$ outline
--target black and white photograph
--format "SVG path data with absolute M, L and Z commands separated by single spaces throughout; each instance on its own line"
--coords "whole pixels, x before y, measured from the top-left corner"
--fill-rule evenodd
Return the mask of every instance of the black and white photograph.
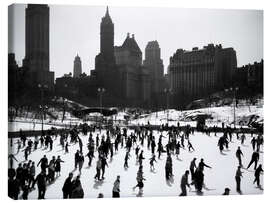
M 7 177 L 8 197 L 15 200 L 148 197 L 173 197 L 194 196 L 199 200 L 199 196 L 248 195 L 263 195 L 264 189 L 264 11 L 257 9 L 229 9 L 132 6 L 47 4 L 45 0 L 43 4 L 12 4 L 8 6 L 8 137 Z

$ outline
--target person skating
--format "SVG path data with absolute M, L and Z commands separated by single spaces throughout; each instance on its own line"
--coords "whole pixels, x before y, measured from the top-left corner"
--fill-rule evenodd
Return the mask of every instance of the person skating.
M 75 169 L 77 169 L 79 157 L 80 156 L 80 152 L 81 151 L 77 150 L 74 157 L 75 165 Z
M 149 160 L 150 160 L 150 170 L 153 171 L 155 170 L 154 163 L 155 162 L 157 162 L 155 158 L 157 156 L 153 155 Z
M 11 168 L 13 168 L 13 161 L 14 159 L 17 163 L 18 161 L 13 154 L 9 154 L 8 156 L 10 167 Z
M 41 170 L 45 172 L 46 175 L 46 169 L 48 166 L 48 160 L 45 154 L 42 159 L 41 158 L 37 165 L 38 168 L 39 164 L 41 164 Z
M 71 198 L 73 184 L 72 183 L 73 173 L 69 173 L 68 179 L 67 177 L 62 188 L 63 196 L 64 199 Z
M 94 178 L 99 181 L 101 180 L 100 177 L 100 173 L 101 167 L 102 165 L 101 160 L 99 157 L 96 164 L 96 174 Z
M 172 171 L 172 159 L 170 155 L 171 154 L 168 154 L 165 166 L 165 176 L 166 180 L 168 180 L 173 176 Z
M 139 189 L 139 193 L 143 193 L 142 192 L 144 185 L 143 181 L 146 180 L 143 176 L 143 166 L 139 166 L 139 170 L 138 170 L 136 179 L 137 181 L 137 185 L 133 187 L 133 191 L 134 190 L 138 187 Z
M 258 161 L 259 161 L 259 154 L 258 150 L 256 151 L 254 151 L 252 155 L 251 160 L 247 167 L 247 169 L 254 163 L 255 163 L 254 166 L 254 170 L 256 170 Z
M 180 148 L 181 146 L 179 141 L 178 141 L 175 147 L 176 151 L 176 154 L 177 160 L 180 153 Z
M 211 170 L 212 167 L 207 165 L 207 164 L 204 163 L 204 159 L 201 159 L 201 160 L 198 166 L 199 170 L 203 172 L 204 171 L 204 167 L 210 168 Z
M 54 155 L 52 158 L 52 160 L 50 160 L 48 168 L 48 178 L 49 182 L 53 182 L 55 178 L 55 162 L 56 160 Z
M 124 167 L 125 169 L 129 167 L 128 165 L 128 161 L 130 157 L 130 155 L 128 151 L 127 150 L 124 160 Z
M 81 170 L 83 166 L 84 162 L 84 157 L 82 153 L 79 153 L 78 159 L 77 162 L 78 160 L 79 170 L 80 175 L 81 174 Z
M 20 183 L 18 179 L 18 178 L 14 177 L 16 176 L 16 172 L 15 169 L 11 168 L 9 168 L 8 171 L 8 196 L 13 199 L 16 200 L 18 199 L 18 196 L 20 192 Z
M 262 170 L 262 165 L 260 164 L 257 169 L 256 169 L 254 174 L 255 178 L 253 182 L 254 183 L 252 184 L 257 183 L 258 188 L 261 188 L 260 181 L 260 176 L 261 172 L 264 172 L 263 168 Z
M 188 142 L 188 149 L 190 153 L 191 149 L 193 150 L 191 151 L 195 151 L 195 150 L 192 145 L 189 139 Z
M 94 151 L 90 150 L 89 152 L 88 150 L 88 154 L 87 152 L 86 157 L 90 158 L 89 159 L 88 166 L 90 167 L 92 163 L 92 161 L 95 156 L 94 155 Z
M 114 183 L 112 193 L 112 197 L 115 198 L 120 198 L 120 176 L 118 175 Z
M 190 183 L 189 185 L 188 178 L 189 172 L 187 169 L 181 179 L 181 185 L 180 183 L 181 190 L 181 194 L 178 196 L 187 196 L 187 192 L 186 187 L 187 185 L 190 189 Z
M 65 161 L 61 160 L 60 156 L 58 156 L 55 162 L 55 168 L 56 176 L 60 176 L 61 174 L 60 175 L 61 169 L 61 163 L 65 163 L 63 162 Z
M 65 147 L 65 153 L 69 153 L 69 151 L 68 147 L 70 146 L 68 142 L 66 142 Z
M 107 162 L 106 157 L 102 156 L 101 159 L 101 165 L 102 175 L 102 179 L 105 179 L 104 174 L 105 176 L 105 170 L 106 166 L 109 167 Z
M 193 158 L 193 159 L 190 164 L 190 165 L 191 179 L 194 180 L 194 177 L 195 169 L 197 169 L 196 162 L 196 158 Z
M 254 151 L 255 151 L 256 143 L 257 141 L 255 137 L 253 137 L 251 141 L 252 146 L 253 150 Z
M 30 189 L 34 189 L 35 174 L 36 174 L 35 166 L 35 162 L 32 162 L 32 164 L 29 170 L 29 179 L 28 186 Z
M 224 193 L 221 195 L 229 195 L 230 193 L 230 189 L 229 188 L 225 188 Z
M 139 160 L 139 164 L 141 167 L 143 159 L 145 159 L 143 155 L 143 151 L 142 149 L 138 159 Z
M 242 173 L 241 168 L 242 167 L 238 166 L 235 177 L 236 183 L 236 191 L 240 193 L 241 193 L 241 181 L 242 175 L 243 171 Z
M 241 137 L 241 144 L 243 145 L 246 138 L 245 134 L 243 133 Z
M 240 148 L 240 146 L 239 146 L 236 152 L 236 156 L 239 162 L 239 166 L 243 167 L 242 162 L 242 161 L 241 157 L 244 156 Z
M 34 184 L 34 186 L 36 182 L 37 183 L 38 189 L 38 199 L 45 199 L 46 187 L 46 176 L 45 171 L 41 171 L 40 174 L 38 174 L 35 180 Z
M 75 180 L 72 181 L 72 187 L 71 198 L 77 198 L 75 199 L 82 198 L 84 197 L 84 191 L 81 184 L 80 177 L 79 175 L 78 175 Z

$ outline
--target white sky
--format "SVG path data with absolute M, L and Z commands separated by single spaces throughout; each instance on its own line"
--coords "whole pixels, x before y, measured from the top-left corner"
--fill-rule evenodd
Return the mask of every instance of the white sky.
M 161 50 L 161 57 L 164 63 L 165 73 L 169 64 L 169 57 L 179 48 L 190 50 L 196 46 L 200 48 L 209 43 L 221 44 L 225 47 L 232 47 L 236 50 L 238 65 L 239 66 L 263 59 L 263 11 L 257 10 L 235 10 L 193 9 L 146 7 L 109 7 L 109 13 L 114 23 L 115 31 L 115 45 L 121 45 L 125 39 L 127 32 L 134 33 L 136 40 L 144 55 L 144 51 L 147 41 L 158 40 Z M 55 77 L 59 77 L 66 73 L 73 72 L 73 60 L 77 53 L 78 53 L 82 61 L 82 71 L 90 74 L 90 69 L 94 69 L 95 61 L 95 56 L 99 53 L 100 47 L 100 26 L 101 18 L 105 15 L 106 7 L 88 6 L 76 6 L 50 5 L 50 70 L 55 72 Z M 19 4 L 15 4 L 13 15 L 9 15 L 9 24 L 14 26 L 9 26 L 9 52 L 15 52 L 17 61 L 21 66 L 25 53 L 24 42 L 25 36 L 25 5 Z

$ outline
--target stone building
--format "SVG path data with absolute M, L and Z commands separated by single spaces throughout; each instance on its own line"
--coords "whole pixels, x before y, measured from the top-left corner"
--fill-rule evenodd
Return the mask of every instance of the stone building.
M 49 62 L 50 57 L 49 48 L 49 21 L 50 17 L 49 12 L 49 6 L 45 4 L 28 4 L 26 9 L 25 16 L 25 57 L 23 61 L 23 68 L 27 69 L 28 73 L 28 80 L 32 82 L 33 87 L 38 84 L 42 84 L 47 85 L 49 89 L 53 90 L 54 86 L 54 72 L 50 72 L 50 60 Z
M 131 104 L 135 105 L 140 103 L 149 100 L 150 94 L 150 82 L 149 73 L 146 68 L 142 66 L 142 53 L 135 39 L 134 33 L 131 38 L 128 32 L 126 39 L 122 45 L 122 46 L 115 47 L 115 55 L 116 63 L 118 71 L 118 77 L 121 82 L 120 86 L 121 93 L 123 97 Z
M 163 92 L 165 87 L 165 83 L 164 70 L 163 61 L 161 58 L 161 53 L 159 45 L 157 41 L 156 40 L 154 41 L 149 41 L 145 49 L 145 59 L 143 62 L 143 66 L 148 70 L 150 78 L 150 85 L 151 89 L 150 90 L 151 100 L 151 104 L 154 108 L 160 106 L 161 96 Z
M 247 88 L 251 89 L 254 93 L 263 93 L 263 69 L 264 63 L 263 59 L 259 62 L 255 62 L 252 64 L 248 64 L 241 67 L 235 69 L 235 77 L 236 85 L 240 88 Z
M 209 45 L 203 47 L 203 49 L 198 49 L 198 47 L 193 48 L 192 51 L 187 51 L 182 49 L 178 49 L 174 55 L 170 59 L 170 64 L 168 69 L 169 77 L 169 84 L 176 102 L 177 103 L 185 104 L 195 99 L 201 98 L 206 96 L 216 91 L 221 90 L 232 85 L 235 67 L 237 67 L 236 54 L 233 48 L 224 48 L 220 45 L 207 44 Z
M 80 77 L 80 76 L 82 73 L 82 69 L 81 60 L 79 56 L 78 57 L 78 53 L 74 60 L 73 73 L 73 77 L 76 78 Z
M 131 38 L 128 34 L 124 42 L 121 46 L 114 46 L 114 26 L 107 7 L 106 13 L 101 22 L 100 31 L 100 53 L 96 56 L 95 65 L 95 69 L 92 73 L 96 76 L 97 80 L 98 86 L 105 88 L 106 90 L 104 102 L 109 100 L 118 105 L 120 104 L 126 106 L 134 106 L 146 104 L 150 97 L 150 83 L 148 70 L 142 66 L 142 53 L 133 34 Z

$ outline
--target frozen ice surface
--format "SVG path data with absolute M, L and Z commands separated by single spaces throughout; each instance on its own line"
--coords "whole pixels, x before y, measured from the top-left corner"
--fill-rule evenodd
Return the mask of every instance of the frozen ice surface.
M 222 134 L 218 133 L 216 138 L 212 133 L 210 137 L 201 133 L 196 132 L 189 137 L 196 151 L 190 152 L 181 148 L 179 159 L 172 155 L 173 165 L 173 172 L 174 176 L 172 182 L 167 182 L 165 178 L 165 169 L 166 153 L 162 154 L 161 159 L 156 158 L 155 171 L 151 173 L 150 168 L 149 159 L 152 153 L 147 148 L 147 144 L 146 139 L 144 147 L 141 147 L 144 151 L 143 172 L 146 180 L 144 183 L 143 196 L 177 196 L 181 193 L 180 186 L 180 180 L 185 171 L 189 169 L 190 162 L 194 157 L 198 157 L 196 163 L 198 164 L 201 158 L 204 158 L 205 163 L 211 166 L 212 169 L 205 168 L 204 172 L 206 189 L 203 189 L 203 195 L 220 195 L 224 192 L 224 188 L 229 187 L 231 190 L 231 194 L 238 194 L 236 191 L 235 174 L 238 164 L 235 154 L 237 147 L 240 145 L 244 155 L 243 162 L 245 168 L 249 162 L 253 151 L 250 143 L 251 137 L 247 134 L 247 139 L 244 145 L 241 145 L 240 140 L 237 140 L 234 134 L 233 141 L 229 145 L 229 150 L 223 152 L 227 155 L 221 155 L 217 145 L 218 139 Z M 129 161 L 129 167 L 126 171 L 123 167 L 124 163 L 125 149 L 119 146 L 119 151 L 114 155 L 112 160 L 108 159 L 109 168 L 106 167 L 105 180 L 101 182 L 96 182 L 94 178 L 96 171 L 96 158 L 94 159 L 90 168 L 88 166 L 88 159 L 86 156 L 82 171 L 81 178 L 82 185 L 84 190 L 84 198 L 96 198 L 99 193 L 103 193 L 105 197 L 112 197 L 112 188 L 117 175 L 121 175 L 120 182 L 120 197 L 134 197 L 138 195 L 138 187 L 134 192 L 131 188 L 137 184 L 136 179 L 137 171 L 139 166 L 136 164 L 135 151 L 133 148 L 131 151 L 131 157 Z M 40 159 L 45 153 L 49 160 L 54 156 L 60 155 L 65 162 L 61 164 L 61 176 L 56 179 L 54 183 L 48 186 L 45 197 L 47 199 L 58 199 L 62 198 L 62 187 L 64 182 L 67 177 L 69 172 L 74 172 L 74 177 L 79 173 L 78 170 L 74 170 L 74 154 L 79 147 L 78 144 L 69 146 L 69 153 L 65 154 L 59 142 L 59 137 L 54 142 L 53 150 L 51 151 L 39 148 L 29 155 L 29 160 L 33 160 L 37 164 Z M 241 187 L 243 194 L 260 194 L 264 193 L 253 184 L 254 177 L 253 164 L 248 171 L 243 169 L 243 178 L 241 183 Z M 87 146 L 88 136 L 80 135 L 84 144 L 83 149 L 85 155 L 87 152 Z M 29 193 L 28 199 L 37 199 L 38 193 L 37 189 Z M 22 150 L 16 157 L 19 161 L 23 163 L 24 159 Z M 187 190 L 189 195 L 197 195 L 193 186 L 191 186 L 191 191 Z M 261 150 L 259 164 L 263 164 L 263 147 Z M 16 152 L 16 139 L 13 139 L 13 147 Z M 153 131 L 157 141 L 160 133 Z M 163 145 L 167 144 L 167 138 L 163 138 Z M 40 167 L 36 167 L 36 176 L 40 171 Z M 94 139 L 99 131 L 92 134 Z M 261 184 L 263 187 L 263 174 L 261 177 Z M 100 133 L 105 135 L 105 130 Z M 129 135 L 132 130 L 128 130 Z M 167 135 L 164 130 L 163 135 Z M 14 166 L 17 167 L 17 161 Z M 95 155 L 97 158 L 97 151 Z

